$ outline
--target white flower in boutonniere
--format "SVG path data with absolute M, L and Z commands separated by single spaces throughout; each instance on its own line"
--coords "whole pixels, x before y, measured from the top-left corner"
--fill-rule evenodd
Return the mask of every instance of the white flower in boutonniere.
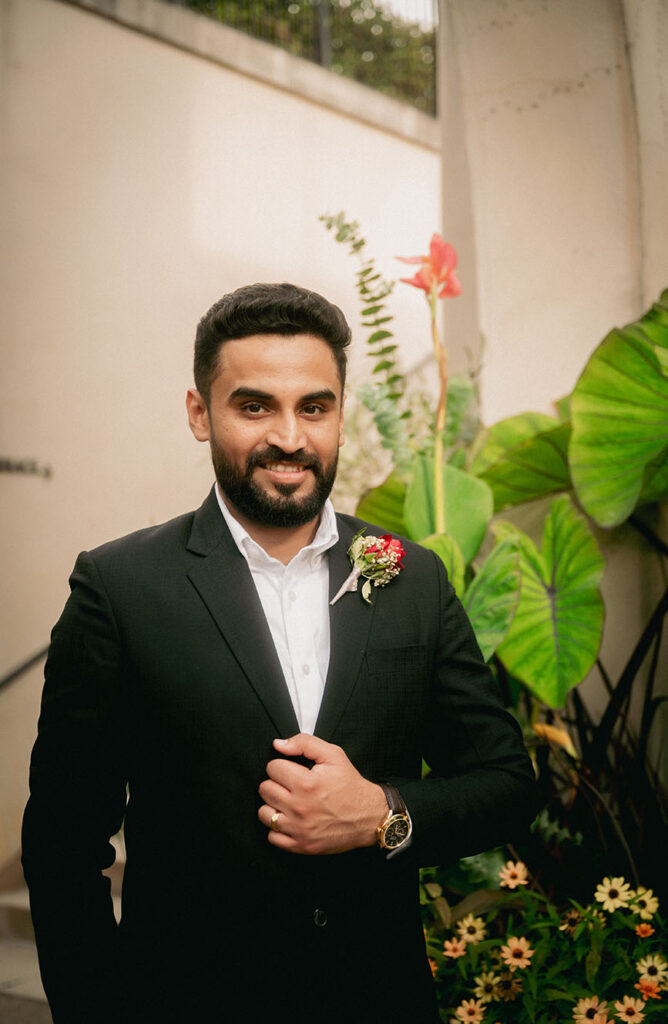
M 402 559 L 406 553 L 400 541 L 388 534 L 378 537 L 368 536 L 363 538 L 364 528 L 355 535 L 347 553 L 353 566 L 351 573 L 330 603 L 332 606 L 345 592 L 357 590 L 359 576 L 365 577 L 365 581 L 362 587 L 362 596 L 367 603 L 371 603 L 370 596 L 372 580 L 376 587 L 383 586 L 389 582 L 404 569 Z

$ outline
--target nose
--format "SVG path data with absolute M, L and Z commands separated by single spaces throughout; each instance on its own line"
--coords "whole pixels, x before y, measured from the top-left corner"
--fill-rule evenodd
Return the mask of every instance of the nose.
M 287 413 L 272 420 L 271 427 L 266 436 L 267 443 L 280 448 L 287 453 L 295 453 L 306 446 L 306 436 L 303 423 L 298 416 L 292 413 Z

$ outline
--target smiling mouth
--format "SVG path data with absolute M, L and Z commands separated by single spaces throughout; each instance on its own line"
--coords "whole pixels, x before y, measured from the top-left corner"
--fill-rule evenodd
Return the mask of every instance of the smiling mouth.
M 263 468 L 271 472 L 286 474 L 295 473 L 300 473 L 309 468 L 307 464 L 303 463 L 281 462 L 268 462 L 261 464 Z

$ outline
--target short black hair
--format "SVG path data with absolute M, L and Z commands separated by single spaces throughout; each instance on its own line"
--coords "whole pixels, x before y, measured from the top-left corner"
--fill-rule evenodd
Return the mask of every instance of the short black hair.
M 196 387 L 208 405 L 212 383 L 217 373 L 220 349 L 224 342 L 262 334 L 288 335 L 311 334 L 325 341 L 332 351 L 343 391 L 345 384 L 347 357 L 345 351 L 351 340 L 350 328 L 341 310 L 316 292 L 287 283 L 258 283 L 242 287 L 222 297 L 201 319 L 197 328 L 194 352 L 194 375 Z

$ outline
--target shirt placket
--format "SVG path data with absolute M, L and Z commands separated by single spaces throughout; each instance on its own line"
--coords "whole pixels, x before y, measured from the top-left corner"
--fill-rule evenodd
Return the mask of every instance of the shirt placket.
M 314 639 L 310 604 L 314 596 L 310 594 L 310 588 L 304 580 L 298 581 L 295 574 L 288 572 L 286 576 L 284 594 L 284 610 L 289 657 L 299 705 L 298 717 L 303 731 L 312 733 L 316 722 L 321 696 L 322 685 Z

